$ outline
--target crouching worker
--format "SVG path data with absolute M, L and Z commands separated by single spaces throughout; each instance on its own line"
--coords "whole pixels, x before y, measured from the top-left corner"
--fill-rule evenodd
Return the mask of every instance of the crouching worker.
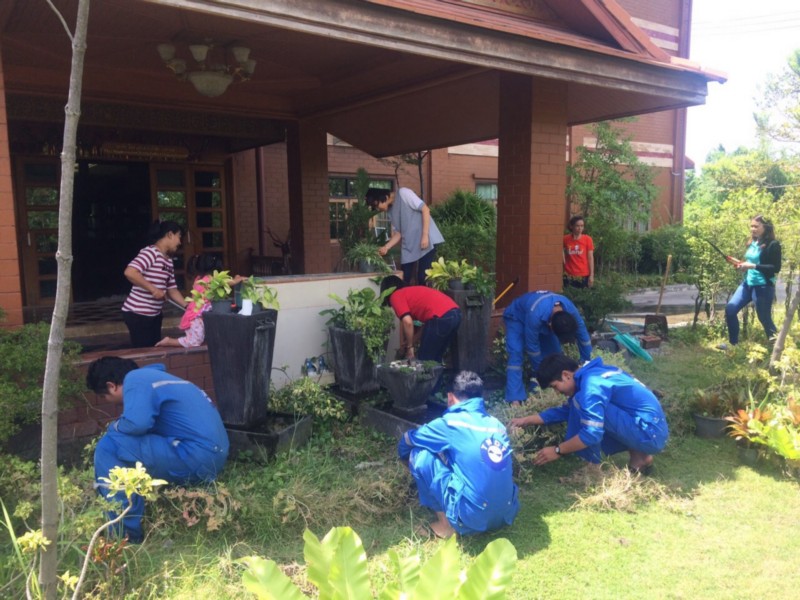
M 544 359 L 539 367 L 538 382 L 542 389 L 550 387 L 569 398 L 567 403 L 527 417 L 512 419 L 509 426 L 545 425 L 560 422 L 567 422 L 566 440 L 559 445 L 542 448 L 534 458 L 534 465 L 543 465 L 573 452 L 590 463 L 599 463 L 601 450 L 606 456 L 627 450 L 630 456 L 628 467 L 634 473 L 648 474 L 652 469 L 653 455 L 661 452 L 665 447 L 669 434 L 666 419 L 661 406 L 654 394 L 635 378 L 616 367 L 604 365 L 599 357 L 580 367 L 573 359 L 561 354 L 551 354 Z
M 98 395 L 124 407 L 120 418 L 110 423 L 106 432 L 97 444 L 94 457 L 96 488 L 104 498 L 108 492 L 98 478 L 107 477 L 113 467 L 134 467 L 137 461 L 142 463 L 150 476 L 176 484 L 213 481 L 225 466 L 229 448 L 228 437 L 218 412 L 205 392 L 193 384 L 165 372 L 164 366 L 160 364 L 139 368 L 133 360 L 108 355 L 95 361 L 88 368 L 87 387 Z M 120 533 L 127 536 L 132 543 L 143 541 L 142 519 L 144 512 L 144 501 L 139 495 L 133 495 L 131 511 L 122 519 Z M 125 508 L 128 504 L 124 494 L 120 492 L 115 497 Z
M 516 486 L 512 478 L 512 451 L 505 426 L 495 418 L 486 413 L 483 397 L 483 382 L 476 373 L 463 371 L 455 377 L 452 391 L 448 393 L 448 407 L 443 416 L 403 435 L 398 446 L 398 455 L 407 465 L 417 485 L 420 503 L 436 512 L 437 519 L 429 526 L 439 538 L 449 538 L 453 533 L 467 535 L 495 529 L 512 524 L 519 509 Z

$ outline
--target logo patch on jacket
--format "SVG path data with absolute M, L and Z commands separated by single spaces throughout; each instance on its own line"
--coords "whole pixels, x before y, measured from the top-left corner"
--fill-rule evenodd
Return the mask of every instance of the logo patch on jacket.
M 504 462 L 507 452 L 507 446 L 501 442 L 492 438 L 488 438 L 481 444 L 481 453 L 484 460 L 490 467 L 496 470 L 500 470 L 505 467 Z

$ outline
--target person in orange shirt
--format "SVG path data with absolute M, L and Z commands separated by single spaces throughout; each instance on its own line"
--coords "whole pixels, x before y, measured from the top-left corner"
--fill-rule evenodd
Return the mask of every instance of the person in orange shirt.
M 563 237 L 563 261 L 564 267 L 563 282 L 564 286 L 570 286 L 580 288 L 593 287 L 594 281 L 594 245 L 591 237 L 584 234 L 585 222 L 583 216 L 577 215 L 570 219 L 569 226 L 570 233 Z

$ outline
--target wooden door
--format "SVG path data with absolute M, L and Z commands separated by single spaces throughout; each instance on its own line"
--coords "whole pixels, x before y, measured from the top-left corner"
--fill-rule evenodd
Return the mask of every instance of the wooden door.
M 48 307 L 54 304 L 57 280 L 57 265 L 55 256 L 58 242 L 58 222 L 60 175 L 60 164 L 57 158 L 24 159 L 19 163 L 16 180 L 18 184 L 17 196 L 19 245 L 23 272 L 25 303 L 27 307 Z
M 154 219 L 173 220 L 181 224 L 184 229 L 181 248 L 175 262 L 176 280 L 180 289 L 188 290 L 192 282 L 186 280 L 186 269 L 190 257 L 201 254 L 213 254 L 221 260 L 223 265 L 228 266 L 224 174 L 223 166 L 153 165 L 151 169 L 152 179 Z

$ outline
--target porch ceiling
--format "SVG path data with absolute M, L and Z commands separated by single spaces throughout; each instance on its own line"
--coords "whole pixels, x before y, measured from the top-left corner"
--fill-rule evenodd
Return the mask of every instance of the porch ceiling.
M 278 120 L 315 119 L 323 129 L 375 156 L 380 156 L 498 137 L 499 71 L 505 71 L 569 81 L 568 117 L 571 124 L 703 103 L 708 75 L 660 62 L 649 55 L 632 53 L 603 38 L 591 41 L 592 51 L 564 42 L 564 31 L 549 40 L 482 28 L 372 3 L 307 0 L 105 0 L 92 3 L 83 90 L 85 101 L 164 107 L 184 111 L 214 112 Z M 7 93 L 66 98 L 71 56 L 70 43 L 60 22 L 45 2 L 6 0 L 0 11 L 2 58 Z M 159 43 L 174 42 L 180 55 L 190 61 L 187 45 L 208 38 L 219 44 L 237 43 L 249 47 L 257 64 L 252 81 L 233 85 L 219 98 L 204 98 L 188 83 L 177 81 L 162 63 L 155 49 Z M 77 0 L 56 1 L 69 23 L 73 23 Z

